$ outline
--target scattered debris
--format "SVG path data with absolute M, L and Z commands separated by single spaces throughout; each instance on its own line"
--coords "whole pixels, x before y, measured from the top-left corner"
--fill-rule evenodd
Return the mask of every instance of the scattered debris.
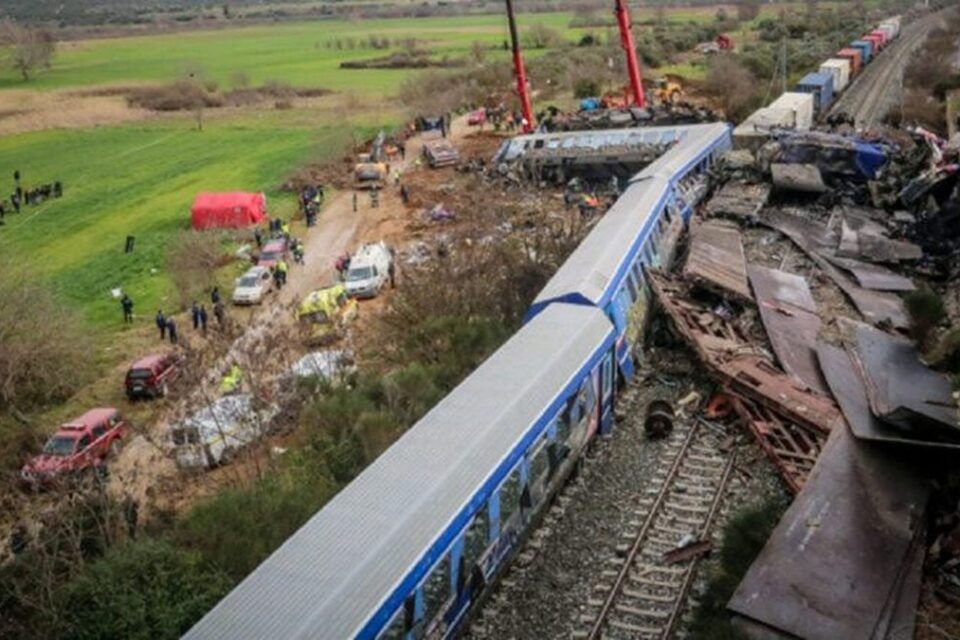
M 708 540 L 696 540 L 696 539 L 664 553 L 663 558 L 665 564 L 670 565 L 682 562 L 711 553 L 713 546 L 712 541 Z
M 674 410 L 672 406 L 668 401 L 659 399 L 654 399 L 647 405 L 646 416 L 644 423 L 645 431 L 650 438 L 662 438 L 669 434 L 673 429 Z
M 736 218 L 751 220 L 756 219 L 762 209 L 766 204 L 771 191 L 771 186 L 767 183 L 752 184 L 740 181 L 729 181 L 722 187 L 716 193 L 707 204 L 705 210 L 708 217 L 730 216 Z

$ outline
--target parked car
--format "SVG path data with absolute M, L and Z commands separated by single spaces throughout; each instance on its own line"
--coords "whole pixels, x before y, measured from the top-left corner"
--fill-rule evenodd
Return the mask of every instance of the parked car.
M 352 321 L 358 315 L 358 303 L 347 296 L 346 289 L 341 283 L 312 292 L 304 299 L 297 311 L 298 318 L 304 327 L 307 334 L 306 341 L 308 345 L 325 345 L 333 343 L 342 336 L 346 324 Z
M 345 287 L 347 295 L 356 298 L 372 298 L 377 296 L 382 288 L 388 281 L 394 258 L 384 242 L 363 245 L 351 258 L 350 265 L 345 275 Z
M 236 280 L 233 295 L 233 302 L 238 305 L 247 304 L 260 304 L 273 287 L 273 280 L 271 272 L 267 267 L 258 265 L 247 270 L 241 277 Z
M 486 121 L 486 110 L 481 108 L 470 112 L 468 116 L 467 123 L 472 126 L 483 125 Z
M 268 268 L 274 268 L 281 259 L 287 259 L 289 255 L 289 247 L 286 239 L 282 238 L 273 238 L 266 242 L 257 256 L 256 265 Z
M 127 396 L 132 400 L 139 398 L 155 398 L 159 396 L 167 397 L 169 390 L 169 385 L 180 375 L 180 358 L 174 353 L 160 353 L 146 356 L 134 362 L 129 368 L 125 377 L 125 388 Z
M 454 165 L 460 160 L 459 152 L 447 138 L 438 138 L 440 139 L 428 140 L 423 143 L 422 150 L 423 155 L 428 165 L 432 168 L 437 168 Z
M 89 469 L 104 468 L 106 458 L 117 451 L 128 425 L 115 407 L 93 409 L 72 421 L 61 425 L 55 434 L 48 439 L 41 453 L 28 461 L 21 469 L 20 477 L 23 484 L 31 488 L 40 488 L 50 486 L 67 477 Z

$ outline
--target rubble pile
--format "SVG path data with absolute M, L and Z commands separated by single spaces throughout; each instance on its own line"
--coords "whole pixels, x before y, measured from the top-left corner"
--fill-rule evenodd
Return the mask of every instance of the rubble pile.
M 960 489 L 954 487 L 945 507 L 935 484 L 947 478 L 960 443 L 957 396 L 948 377 L 930 368 L 904 334 L 912 325 L 902 297 L 923 281 L 956 279 L 960 274 L 960 197 L 957 149 L 919 129 L 893 139 L 858 140 L 832 133 L 785 134 L 753 154 L 743 149 L 728 153 L 714 171 L 720 185 L 692 223 L 686 261 L 674 275 L 654 270 L 648 272 L 649 285 L 670 326 L 692 350 L 723 393 L 712 404 L 727 406 L 775 465 L 796 499 L 728 604 L 739 627 L 751 638 L 913 637 L 925 565 L 937 601 L 960 606 Z M 825 291 L 836 289 L 853 305 L 819 309 Z M 744 243 L 776 244 L 779 259 L 756 263 L 756 255 L 773 253 Z M 785 267 L 793 252 L 793 270 Z
M 557 132 L 599 130 L 635 127 L 642 127 L 717 122 L 721 120 L 719 114 L 701 105 L 682 101 L 677 103 L 642 107 L 629 107 L 583 110 L 575 112 L 563 112 L 555 107 L 550 107 L 536 116 L 545 132 Z

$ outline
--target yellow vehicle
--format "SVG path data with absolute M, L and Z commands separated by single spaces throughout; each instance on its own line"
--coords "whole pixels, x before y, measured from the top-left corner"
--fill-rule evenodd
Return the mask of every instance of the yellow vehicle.
M 373 188 L 382 189 L 386 187 L 391 165 L 385 162 L 380 162 L 372 161 L 368 154 L 360 154 L 358 161 L 354 169 L 354 187 L 357 189 L 371 189 Z
M 672 104 L 678 101 L 683 96 L 683 88 L 678 82 L 665 78 L 660 78 L 657 84 L 656 97 L 659 103 L 664 104 Z
M 325 345 L 330 344 L 342 337 L 345 326 L 358 315 L 358 302 L 347 296 L 345 288 L 341 283 L 311 293 L 303 300 L 297 311 L 297 316 L 306 334 L 306 342 L 310 345 Z

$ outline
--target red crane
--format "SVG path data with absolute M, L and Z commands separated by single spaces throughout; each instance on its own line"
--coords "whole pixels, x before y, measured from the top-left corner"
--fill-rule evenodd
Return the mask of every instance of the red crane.
M 615 10 L 621 37 L 621 44 L 626 54 L 628 71 L 634 104 L 641 108 L 645 106 L 645 97 L 643 89 L 640 69 L 636 54 L 635 44 L 632 36 L 630 19 L 625 0 L 616 0 Z
M 524 133 L 532 133 L 534 129 L 534 123 L 531 102 L 528 89 L 527 80 L 519 43 L 513 9 L 512 0 L 506 0 L 509 26 L 512 45 L 513 60 L 518 94 L 520 98 L 523 118 L 522 129 Z

